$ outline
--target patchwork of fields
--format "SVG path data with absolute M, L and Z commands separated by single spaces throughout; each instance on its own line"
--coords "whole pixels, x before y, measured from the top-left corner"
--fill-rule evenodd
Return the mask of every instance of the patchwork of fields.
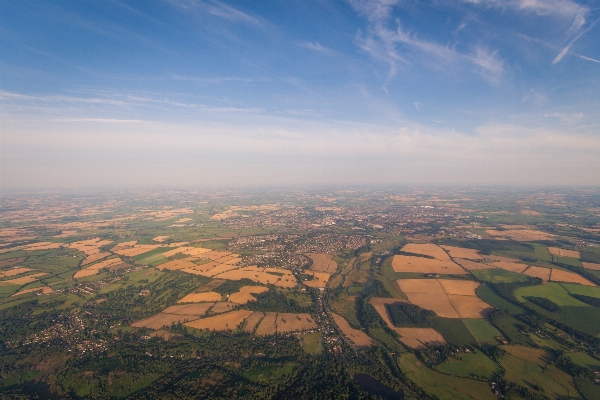
M 139 203 L 116 200 L 105 207 L 90 206 L 75 217 L 72 204 L 56 216 L 50 211 L 29 220 L 44 205 L 35 202 L 21 215 L 11 211 L 15 204 L 5 206 L 0 233 L 0 331 L 6 355 L 1 361 L 0 397 L 29 381 L 65 397 L 150 397 L 168 387 L 174 397 L 259 398 L 268 394 L 297 399 L 312 389 L 298 384 L 306 376 L 323 381 L 311 398 L 331 390 L 349 398 L 368 396 L 371 382 L 386 393 L 409 398 L 409 391 L 441 399 L 497 398 L 489 382 L 507 382 L 505 398 L 540 395 L 550 399 L 594 397 L 598 392 L 593 371 L 600 371 L 600 250 L 593 240 L 600 230 L 600 209 L 562 220 L 564 203 L 535 199 L 529 207 L 520 202 L 507 207 L 492 196 L 484 205 L 465 194 L 452 201 L 441 200 L 436 193 L 412 201 L 400 194 L 370 199 L 359 193 L 350 200 L 339 193 L 322 197 L 303 192 L 298 203 L 287 193 L 278 204 L 264 205 L 263 197 L 253 197 L 251 205 L 239 205 L 218 195 L 206 201 L 198 191 L 176 207 L 177 195 L 158 200 L 151 196 Z M 361 383 L 351 374 L 368 375 Z M 234 202 L 245 202 L 241 194 Z
M 238 310 L 185 323 L 186 326 L 196 329 L 206 329 L 214 331 L 234 331 L 238 329 L 258 335 L 272 335 L 278 333 L 283 333 L 304 331 L 317 329 L 317 325 L 313 319 L 309 314 L 301 313 L 298 314 L 294 313 L 254 312 L 247 310 Z
M 400 279 L 398 284 L 403 292 L 407 295 L 410 302 L 426 309 L 434 311 L 438 316 L 450 318 L 483 318 L 493 309 L 488 305 L 477 297 L 475 290 L 480 284 L 472 281 L 436 279 Z

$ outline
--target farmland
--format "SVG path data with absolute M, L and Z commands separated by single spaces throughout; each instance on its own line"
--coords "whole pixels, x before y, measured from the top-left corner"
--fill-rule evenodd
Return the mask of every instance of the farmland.
M 478 343 L 497 344 L 497 337 L 501 336 L 501 334 L 489 321 L 480 319 L 464 319 L 463 322 Z
M 221 301 L 222 295 L 218 293 L 214 292 L 205 292 L 201 293 L 192 293 L 187 295 L 178 301 L 180 303 L 191 303 L 206 302 L 210 302 Z
M 389 191 L 334 192 L 326 194 L 291 192 L 143 192 L 100 194 L 93 198 L 78 195 L 46 198 L 43 202 L 27 197 L 8 198 L 0 218 L 0 336 L 4 350 L 0 362 L 0 398 L 47 398 L 46 391 L 55 397 L 152 398 L 170 390 L 181 398 L 318 398 L 326 388 L 351 398 L 368 398 L 383 387 L 407 399 L 497 398 L 492 391 L 497 389 L 510 399 L 525 391 L 554 398 L 581 397 L 574 384 L 584 393 L 596 393 L 593 371 L 600 367 L 600 309 L 593 300 L 600 298 L 597 276 L 600 212 L 589 212 L 589 196 L 568 211 L 580 217 L 563 217 L 560 192 L 520 193 L 461 191 L 430 192 L 406 189 L 406 193 Z M 369 376 L 371 385 L 355 376 Z
M 582 285 L 591 286 L 597 286 L 592 282 L 587 279 L 575 273 L 561 270 L 557 269 L 553 269 L 550 279 L 551 281 L 560 282 L 567 282 L 578 283 Z
M 363 332 L 359 330 L 352 328 L 345 319 L 341 316 L 337 314 L 332 314 L 334 320 L 336 324 L 340 329 L 350 340 L 355 346 L 360 347 L 368 347 L 373 345 L 372 340 Z
M 530 387 L 541 393 L 545 393 L 555 398 L 562 396 L 572 396 L 579 397 L 572 378 L 568 375 L 554 366 L 549 364 L 543 359 L 547 357 L 543 350 L 533 349 L 520 346 L 507 346 L 506 349 L 508 353 L 500 359 L 500 363 L 507 371 L 506 376 L 513 381 L 522 384 L 530 383 Z
M 489 390 L 487 383 L 475 381 L 468 379 L 452 377 L 431 370 L 424 366 L 414 355 L 406 355 L 399 358 L 399 363 L 403 370 L 409 378 L 418 384 L 428 388 L 429 392 L 438 398 L 446 400 L 463 399 L 470 399 L 474 398 L 481 399 L 494 399 L 495 397 Z
M 500 372 L 500 366 L 483 354 L 478 352 L 474 354 L 463 354 L 460 360 L 454 360 L 448 361 L 438 366 L 438 370 L 454 375 L 468 377 L 477 376 L 489 379 Z
M 225 331 L 236 330 L 238 326 L 242 324 L 246 318 L 248 318 L 252 313 L 251 311 L 243 310 L 239 310 L 226 313 L 186 323 L 186 326 L 196 329 L 207 329 L 217 331 Z
M 332 260 L 332 256 L 328 254 L 319 254 L 309 253 L 308 256 L 312 261 L 311 269 L 315 271 L 328 273 L 330 274 L 334 272 L 337 268 L 337 264 Z
M 429 273 L 446 274 L 465 274 L 466 272 L 464 269 L 452 261 L 448 260 L 441 260 L 412 256 L 398 255 L 394 257 L 392 265 L 394 271 L 399 272 Z
M 201 316 L 198 314 L 178 314 L 160 313 L 151 317 L 131 323 L 133 327 L 142 327 L 154 329 L 160 329 L 164 327 L 168 327 L 174 324 L 182 323 L 194 320 L 196 320 Z
M 561 306 L 586 306 L 586 304 L 569 295 L 569 293 L 562 285 L 555 283 L 550 283 L 550 284 L 528 287 L 516 290 L 514 295 L 521 301 L 525 301 L 525 296 L 537 296 L 546 298 Z
M 460 258 L 458 259 L 478 260 L 482 260 L 483 258 L 476 249 L 469 249 L 452 246 L 443 246 L 439 246 L 447 251 L 451 258 L 455 259 Z
M 406 293 L 410 302 L 426 309 L 431 310 L 441 317 L 454 318 L 482 318 L 491 310 L 490 306 L 478 298 L 474 290 L 480 285 L 474 281 L 431 279 L 404 279 L 397 282 L 403 292 Z
M 569 250 L 559 248 L 555 247 L 548 247 L 549 252 L 553 255 L 561 257 L 570 257 L 579 259 L 581 255 L 579 251 Z
M 448 318 L 436 317 L 432 319 L 432 327 L 444 337 L 446 341 L 455 346 L 461 347 L 466 346 L 473 346 L 477 344 L 477 341 L 466 326 L 463 320 L 455 318 Z
M 523 273 L 526 275 L 539 278 L 546 282 L 550 280 L 552 269 L 548 268 L 539 267 L 533 266 L 529 266 Z
M 429 328 L 396 328 L 396 332 L 400 335 L 399 339 L 402 343 L 411 348 L 423 348 L 429 345 L 438 345 L 443 344 L 446 342 L 443 337 L 435 329 Z
M 233 293 L 229 295 L 229 301 L 235 303 L 244 304 L 250 301 L 253 301 L 257 298 L 252 294 L 258 294 L 266 292 L 268 288 L 261 286 L 244 286 L 237 292 Z

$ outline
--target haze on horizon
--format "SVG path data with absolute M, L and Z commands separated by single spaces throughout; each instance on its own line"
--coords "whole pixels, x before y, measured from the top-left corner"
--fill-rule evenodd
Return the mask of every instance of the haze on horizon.
M 364 1 L 275 1 L 263 2 L 172 0 L 151 2 L 129 1 L 1 1 L 0 6 L 0 188 L 27 188 L 117 186 L 270 186 L 352 184 L 600 185 L 600 13 L 597 2 L 564 0 Z

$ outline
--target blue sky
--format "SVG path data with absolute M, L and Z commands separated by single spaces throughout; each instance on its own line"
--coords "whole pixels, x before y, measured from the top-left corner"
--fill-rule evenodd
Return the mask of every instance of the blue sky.
M 6 187 L 154 186 L 267 186 L 347 184 L 439 184 L 600 185 L 600 8 L 597 2 L 562 0 L 371 1 L 256 1 L 226 2 L 191 0 L 151 1 L 0 1 L 1 185 Z

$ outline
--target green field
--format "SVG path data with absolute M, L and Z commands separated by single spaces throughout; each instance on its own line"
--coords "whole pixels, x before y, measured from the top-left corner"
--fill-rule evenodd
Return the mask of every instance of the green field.
M 380 342 L 390 352 L 403 353 L 407 353 L 407 348 L 402 345 L 398 339 L 392 336 L 382 328 L 374 328 L 369 330 L 369 335 L 373 338 Z
M 596 252 L 581 252 L 581 260 L 583 261 L 596 263 L 600 263 L 600 253 Z
M 480 285 L 476 290 L 476 294 L 484 301 L 494 307 L 498 309 L 507 311 L 513 314 L 520 314 L 524 312 L 524 309 L 510 302 L 496 294 L 489 286 L 484 285 Z
M 570 349 L 569 347 L 565 346 L 550 338 L 538 336 L 536 333 L 530 333 L 529 337 L 535 344 L 541 348 L 550 348 L 559 351 L 569 351 Z
M 478 280 L 495 283 L 522 282 L 527 281 L 527 276 L 519 273 L 513 272 L 498 268 L 489 268 L 491 269 L 474 270 L 470 271 Z
M 588 399 L 600 399 L 600 386 L 588 380 L 583 380 L 577 379 L 577 386 L 584 396 Z
M 550 312 L 531 303 L 527 304 L 539 313 L 557 321 L 565 324 L 575 329 L 590 335 L 593 336 L 597 335 L 600 331 L 600 308 L 589 306 L 584 307 L 574 306 L 568 306 L 562 307 L 562 312 L 558 313 Z
M 17 305 L 26 302 L 31 301 L 31 297 L 29 296 L 23 295 L 25 296 L 21 296 L 5 298 L 1 299 L 0 304 L 0 310 L 3 310 Z
M 305 293 L 298 293 L 298 291 L 287 289 L 281 289 L 277 291 L 279 292 L 286 296 L 287 299 L 293 300 L 297 302 L 299 306 L 303 306 L 304 307 L 309 306 L 313 303 L 312 302 L 311 296 Z
M 399 356 L 399 364 L 402 371 L 409 379 L 440 400 L 475 399 L 497 399 L 492 393 L 487 382 L 482 382 L 468 379 L 445 375 L 431 370 L 422 364 L 413 354 L 408 353 Z
M 547 246 L 540 244 L 530 244 L 536 247 L 532 249 L 522 247 L 517 250 L 499 251 L 495 251 L 494 254 L 510 257 L 517 258 L 525 257 L 532 258 L 543 261 L 552 261 L 552 256 L 549 252 Z
M 540 361 L 536 362 L 531 362 L 524 357 L 520 358 L 510 354 L 507 354 L 499 359 L 500 363 L 506 370 L 504 379 L 511 381 L 554 399 L 558 399 L 568 396 L 579 399 L 581 398 L 578 393 L 570 376 L 558 369 L 553 365 L 546 364 Z
M 590 306 L 580 301 L 569 295 L 569 293 L 561 284 L 555 283 L 549 283 L 547 284 L 523 287 L 515 290 L 514 294 L 517 299 L 522 302 L 525 302 L 524 297 L 531 296 L 547 298 L 562 307 L 565 306 L 578 306 L 582 307 L 584 306 L 588 307 Z
M 575 294 L 583 295 L 593 297 L 600 298 L 600 287 L 595 287 L 587 286 L 571 283 L 561 283 L 560 285 L 566 290 L 570 293 Z
M 378 280 L 382 283 L 385 288 L 394 298 L 407 299 L 407 297 L 400 289 L 396 281 L 396 280 L 389 278 L 386 274 L 378 276 Z
M 465 353 L 461 355 L 461 360 L 456 360 L 447 361 L 437 367 L 440 371 L 460 376 L 471 377 L 477 377 L 485 379 L 489 379 L 500 372 L 501 370 L 500 366 L 482 353 L 480 352 L 474 354 L 467 354 Z
M 248 370 L 241 374 L 243 377 L 253 382 L 257 382 L 261 383 L 266 382 L 273 380 L 279 380 L 286 376 L 288 376 L 292 374 L 295 365 L 287 363 L 289 364 L 277 365 L 256 365 L 252 367 Z
M 155 282 L 157 280 L 161 277 L 166 274 L 166 273 L 159 270 L 155 268 L 146 268 L 141 270 L 132 272 L 126 274 L 124 279 L 104 287 L 99 292 L 100 294 L 104 294 L 122 287 L 137 285 L 143 285 Z
M 342 315 L 348 321 L 350 325 L 356 328 L 360 328 L 360 323 L 357 318 L 356 314 L 354 298 L 347 294 L 343 292 L 334 299 L 329 299 L 329 304 L 333 311 L 338 314 Z
M 600 279 L 600 271 L 594 270 L 587 270 L 589 273 L 595 276 L 599 279 Z
M 508 316 L 503 316 L 493 319 L 496 326 L 511 343 L 518 344 L 526 345 L 535 346 L 535 342 L 527 335 L 521 333 L 522 330 L 525 329 L 525 325 L 519 321 L 512 317 Z
M 170 247 L 160 247 L 150 251 L 140 254 L 134 257 L 133 258 L 137 261 L 135 262 L 141 263 L 141 260 L 143 260 L 151 257 L 156 255 L 160 255 L 162 253 L 173 249 Z
M 298 339 L 299 339 L 303 349 L 306 353 L 315 355 L 323 353 L 323 348 L 321 342 L 321 332 L 315 332 L 311 333 L 298 335 Z
M 66 296 L 66 302 L 55 308 L 58 310 L 63 310 L 74 307 L 79 307 L 83 305 L 86 301 L 84 298 L 72 293 L 67 295 Z
M 466 346 L 474 346 L 478 344 L 476 340 L 461 319 L 435 317 L 431 319 L 433 328 L 437 330 L 449 343 L 459 347 Z
M 169 260 L 161 254 L 155 254 L 136 261 L 137 264 L 155 266 L 159 265 Z
M 569 257 L 556 257 L 556 262 L 564 264 L 574 266 L 582 267 L 582 265 L 580 261 L 578 259 Z
M 22 285 L 0 285 L 0 298 L 6 297 L 10 296 L 16 292 Z
M 596 371 L 600 371 L 600 360 L 594 358 L 587 354 L 582 352 L 566 353 L 566 355 L 570 357 L 574 363 L 579 365 L 584 366 Z
M 592 307 L 572 297 L 562 284 L 554 283 L 549 284 L 530 286 L 517 289 L 514 293 L 516 298 L 523 302 L 525 296 L 534 296 L 547 298 L 562 307 L 562 312 L 556 313 L 550 312 L 534 304 L 527 302 L 528 306 L 540 313 L 550 318 L 590 335 L 596 335 L 600 330 L 600 309 L 596 307 Z M 583 292 L 593 292 L 589 289 L 597 289 L 574 284 L 567 284 L 571 290 L 579 290 Z
M 488 321 L 484 319 L 462 319 L 463 322 L 469 330 L 473 336 L 479 343 L 498 344 L 498 341 L 494 338 L 497 336 L 502 336 L 500 332 Z

